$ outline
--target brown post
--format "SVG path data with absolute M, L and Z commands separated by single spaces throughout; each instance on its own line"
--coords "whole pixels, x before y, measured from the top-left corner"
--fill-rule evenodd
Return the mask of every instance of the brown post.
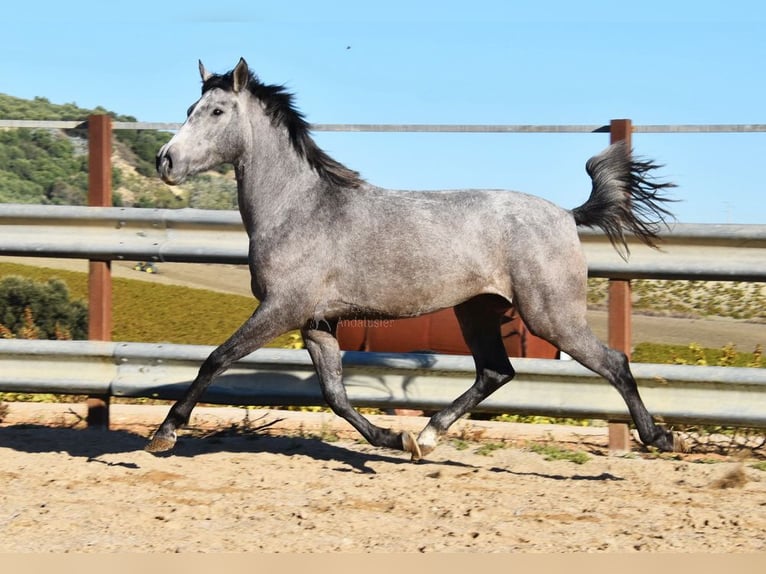
M 625 353 L 630 360 L 631 354 L 631 319 L 632 309 L 631 286 L 630 280 L 610 279 L 608 294 L 608 342 L 609 346 Z M 609 439 L 609 450 L 613 452 L 622 452 L 630 450 L 630 435 L 628 425 L 622 422 L 610 421 L 608 429 Z M 610 143 L 625 141 L 629 150 L 631 147 L 632 123 L 630 119 L 613 119 L 610 124 Z
M 89 206 L 112 206 L 112 170 L 111 161 L 112 139 L 112 128 L 111 117 L 104 115 L 91 115 L 88 119 L 89 157 L 89 185 L 88 202 Z M 112 323 L 112 294 L 111 261 L 89 260 L 88 297 L 89 323 L 88 335 L 90 340 L 101 341 L 111 341 Z M 87 402 L 88 409 L 87 420 L 88 426 L 109 429 L 109 395 L 106 396 L 89 396 Z

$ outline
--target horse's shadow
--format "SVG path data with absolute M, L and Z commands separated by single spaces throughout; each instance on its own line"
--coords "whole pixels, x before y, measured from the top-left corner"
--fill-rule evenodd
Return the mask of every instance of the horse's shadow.
M 413 465 L 408 454 L 395 451 L 368 452 L 354 449 L 348 442 L 338 445 L 313 437 L 271 435 L 254 431 L 239 431 L 226 429 L 203 436 L 181 435 L 173 451 L 158 455 L 143 452 L 148 437 L 125 430 L 104 430 L 51 427 L 42 425 L 23 424 L 0 428 L 0 447 L 28 453 L 64 452 L 75 458 L 83 458 L 90 462 L 135 469 L 141 468 L 135 457 L 125 461 L 103 460 L 102 456 L 135 453 L 148 457 L 180 457 L 189 458 L 218 452 L 259 454 L 266 453 L 288 456 L 303 455 L 315 460 L 340 463 L 331 470 L 339 472 L 377 473 L 370 463 L 386 463 L 396 465 Z M 554 480 L 620 481 L 624 479 L 608 473 L 596 475 L 567 475 L 516 471 L 508 468 L 490 467 L 489 472 L 502 472 L 521 477 L 532 476 Z M 478 469 L 475 465 L 451 460 L 422 460 L 415 463 L 419 465 L 448 466 Z
M 192 458 L 197 456 L 219 452 L 256 454 L 261 453 L 282 454 L 286 456 L 301 455 L 317 460 L 339 463 L 343 465 L 332 470 L 344 472 L 376 473 L 369 463 L 412 464 L 407 453 L 392 454 L 363 452 L 349 448 L 349 444 L 337 445 L 313 437 L 291 436 L 276 436 L 254 432 L 238 433 L 224 430 L 204 436 L 180 436 L 172 452 L 155 455 L 141 452 L 147 456 Z M 104 455 L 128 454 L 143 451 L 148 439 L 140 434 L 124 430 L 104 430 L 65 428 L 54 428 L 42 425 L 25 424 L 0 428 L 0 447 L 29 453 L 66 452 L 69 456 L 86 459 L 90 462 L 133 468 L 140 468 L 133 458 L 130 462 L 117 462 L 101 460 Z M 420 461 L 416 464 L 449 465 L 471 467 L 468 465 L 451 461 Z
M 497 467 L 491 467 L 489 472 L 506 473 L 516 476 L 524 477 L 529 476 L 561 481 L 565 480 L 582 481 L 599 481 L 603 482 L 612 481 L 623 481 L 625 479 L 606 472 L 596 475 L 583 475 L 577 474 L 569 476 L 560 474 L 551 474 L 536 472 L 523 472 Z

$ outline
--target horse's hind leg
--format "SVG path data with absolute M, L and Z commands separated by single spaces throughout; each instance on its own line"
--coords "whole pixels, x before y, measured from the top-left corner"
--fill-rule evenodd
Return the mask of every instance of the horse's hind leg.
M 683 441 L 671 432 L 656 425 L 641 398 L 637 384 L 630 370 L 628 358 L 624 353 L 606 346 L 595 337 L 587 326 L 581 328 L 580 333 L 564 341 L 559 348 L 574 359 L 605 378 L 617 389 L 627 406 L 642 443 L 653 446 L 663 451 L 685 451 Z M 572 344 L 573 339 L 576 343 Z
M 616 388 L 625 402 L 643 443 L 654 446 L 664 451 L 683 450 L 683 443 L 670 432 L 657 426 L 643 403 L 635 380 L 630 370 L 628 359 L 624 353 L 608 347 L 595 337 L 585 320 L 586 301 L 585 294 L 585 275 L 583 269 L 581 281 L 565 281 L 565 273 L 559 273 L 559 283 L 554 282 L 555 277 L 544 283 L 545 289 L 534 286 L 522 290 L 518 284 L 516 301 L 520 315 L 531 332 L 549 341 L 584 366 L 602 376 Z M 567 286 L 579 285 L 579 289 L 566 291 Z
M 477 373 L 475 383 L 447 407 L 433 415 L 427 425 L 420 434 L 417 441 L 422 455 L 430 453 L 435 447 L 440 437 L 462 416 L 503 385 L 512 379 L 515 373 L 508 358 L 503 342 L 500 328 L 503 312 L 508 305 L 493 296 L 479 296 L 456 306 L 455 311 L 464 337 L 473 355 Z M 413 461 L 418 459 L 413 453 Z
M 324 321 L 318 325 L 313 324 L 302 330 L 303 338 L 316 370 L 324 398 L 334 412 L 349 422 L 370 444 L 410 452 L 413 457 L 419 457 L 418 447 L 414 437 L 409 433 L 398 433 L 373 425 L 350 404 L 342 379 L 341 353 L 335 334 L 337 323 Z

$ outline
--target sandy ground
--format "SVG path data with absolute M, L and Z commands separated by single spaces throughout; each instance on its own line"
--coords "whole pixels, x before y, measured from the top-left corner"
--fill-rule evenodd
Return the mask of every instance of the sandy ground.
M 686 345 L 693 342 L 707 348 L 720 348 L 733 342 L 740 351 L 752 351 L 756 344 L 766 344 L 766 325 L 722 318 L 712 319 L 696 319 L 660 317 L 634 314 L 632 320 L 632 336 L 634 344 L 645 342 Z M 157 265 L 160 271 L 157 275 L 138 272 L 132 269 L 134 262 L 114 261 L 113 266 L 113 275 L 163 284 L 176 284 L 222 292 L 250 296 L 250 276 L 247 266 L 216 264 L 161 263 Z M 25 264 L 80 271 L 87 271 L 87 262 L 82 260 L 40 258 L 0 257 L 0 261 L 8 261 Z M 603 340 L 607 339 L 607 311 L 591 310 L 588 314 L 588 321 L 596 335 Z
M 165 406 L 112 405 L 112 432 L 81 429 L 82 405 L 11 404 L 0 432 L 0 552 L 339 552 L 524 552 L 670 552 L 766 552 L 766 473 L 746 461 L 695 455 L 655 456 L 638 449 L 621 457 L 605 455 L 606 429 L 462 421 L 426 462 L 412 463 L 404 453 L 375 448 L 360 442 L 346 424 L 330 414 L 251 411 L 246 421 L 243 408 L 199 408 L 172 455 L 157 457 L 142 451 L 146 438 L 165 413 Z M 550 459 L 529 449 L 529 444 L 551 444 L 591 454 L 585 464 Z M 378 421 L 395 428 L 419 428 L 424 420 L 418 417 L 383 417 Z M 220 432 L 235 425 L 241 432 Z

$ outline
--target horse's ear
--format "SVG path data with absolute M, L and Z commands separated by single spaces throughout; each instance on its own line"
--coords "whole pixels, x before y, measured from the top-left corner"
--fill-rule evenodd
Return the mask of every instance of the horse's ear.
M 239 62 L 233 71 L 233 91 L 238 92 L 245 86 L 247 86 L 250 78 L 248 66 L 244 58 L 240 58 Z
M 201 60 L 198 60 L 198 64 L 200 75 L 202 79 L 203 83 L 213 75 L 205 69 L 205 67 Z

